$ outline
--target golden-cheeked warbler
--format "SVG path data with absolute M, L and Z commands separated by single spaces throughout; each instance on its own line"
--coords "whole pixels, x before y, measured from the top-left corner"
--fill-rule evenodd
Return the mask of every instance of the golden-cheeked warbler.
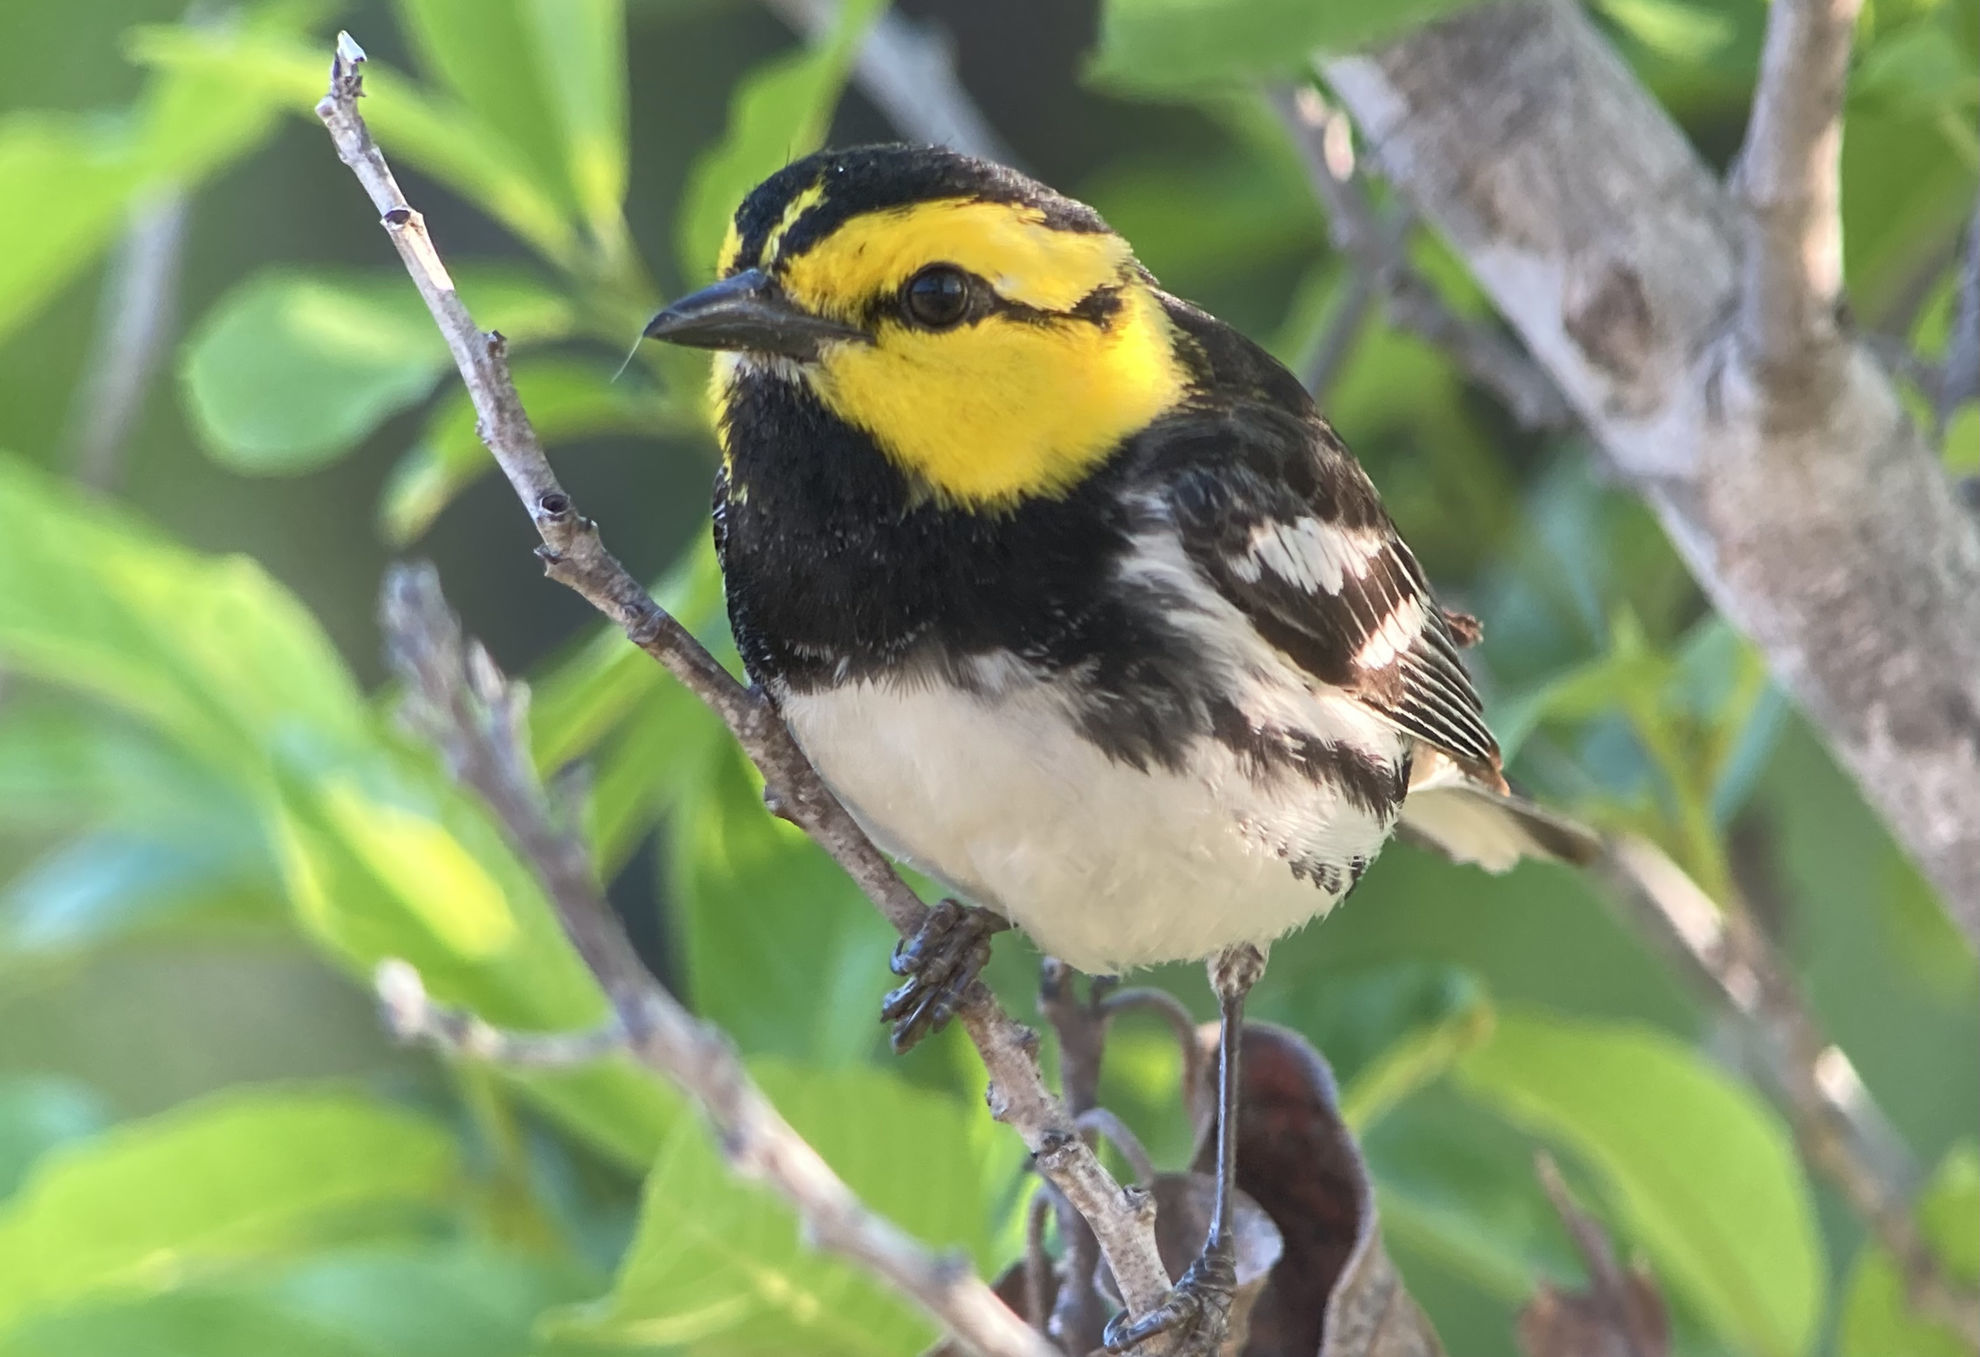
M 1228 1145 L 1241 1003 L 1270 943 L 1346 897 L 1398 825 L 1461 859 L 1500 871 L 1525 854 L 1582 861 L 1594 848 L 1585 832 L 1507 793 L 1499 752 L 1458 652 L 1477 624 L 1441 607 L 1363 470 L 1287 369 L 1226 324 L 1163 291 L 1095 211 L 1014 171 L 942 150 L 882 146 L 816 154 L 780 170 L 737 210 L 714 284 L 661 311 L 648 336 L 718 350 L 712 385 L 722 452 L 713 523 L 741 657 L 828 784 L 880 844 L 979 908 L 944 904 L 896 963 L 911 979 L 887 999 L 900 1046 L 942 1022 L 987 955 L 987 933 L 1009 921 L 1066 963 L 1096 975 L 1161 962 L 1209 958 L 1225 1021 L 1222 1133 Z M 1161 1311 L 1109 1334 L 1122 1347 L 1162 1328 L 1220 1329 L 1230 1270 L 1226 1191 L 1202 1256 Z

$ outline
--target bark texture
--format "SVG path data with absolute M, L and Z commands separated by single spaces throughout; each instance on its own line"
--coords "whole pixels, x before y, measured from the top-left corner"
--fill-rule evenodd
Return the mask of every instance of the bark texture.
M 1716 606 L 1752 638 L 1980 950 L 1980 534 L 1877 360 L 1836 321 L 1832 298 L 1821 298 L 1834 241 L 1820 164 L 1834 155 L 1840 79 L 1827 100 L 1785 97 L 1769 108 L 1769 83 L 1793 96 L 1793 74 L 1777 49 L 1809 41 L 1792 23 L 1823 22 L 1826 12 L 1778 16 L 1745 160 L 1757 172 L 1726 188 L 1577 8 L 1546 1 L 1470 8 L 1371 55 L 1328 61 L 1324 74 L 1360 125 L 1383 170 L 1449 240 L 1594 432 L 1618 471 L 1647 499 Z M 1814 0 L 1777 0 L 1775 10 L 1815 9 Z M 1817 65 L 1840 68 L 1819 40 Z

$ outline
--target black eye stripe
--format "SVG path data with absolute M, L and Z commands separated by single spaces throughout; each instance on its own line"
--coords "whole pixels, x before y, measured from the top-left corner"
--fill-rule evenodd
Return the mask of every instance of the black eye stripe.
M 950 329 L 975 324 L 991 315 L 1000 315 L 1025 324 L 1048 327 L 1079 321 L 1107 330 L 1121 310 L 1123 283 L 1111 282 L 1099 285 L 1068 310 L 1058 311 L 1036 307 L 1000 295 L 984 277 L 966 270 L 956 269 L 969 283 L 969 307 L 960 318 L 937 329 Z M 923 269 L 897 292 L 878 298 L 865 308 L 862 320 L 869 325 L 903 319 L 907 287 L 929 270 Z M 907 316 L 909 323 L 923 329 L 932 327 L 914 322 L 913 316 Z

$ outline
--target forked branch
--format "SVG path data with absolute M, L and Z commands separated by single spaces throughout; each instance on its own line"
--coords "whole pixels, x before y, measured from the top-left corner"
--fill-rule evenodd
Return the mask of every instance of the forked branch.
M 578 1034 L 510 1034 L 429 1001 L 412 967 L 388 960 L 378 971 L 378 991 L 395 1030 L 463 1054 L 539 1068 L 580 1064 L 622 1050 L 693 1097 L 712 1124 L 725 1157 L 741 1176 L 767 1184 L 792 1204 L 816 1242 L 896 1287 L 980 1352 L 1005 1357 L 1048 1357 L 1054 1350 L 975 1277 L 965 1260 L 937 1258 L 895 1225 L 869 1210 L 780 1114 L 746 1073 L 737 1054 L 718 1030 L 691 1017 L 645 970 L 597 885 L 579 834 L 553 809 L 533 766 L 526 733 L 526 690 L 508 681 L 479 646 L 465 640 L 430 567 L 394 569 L 386 585 L 383 618 L 392 665 L 404 684 L 403 714 L 416 732 L 440 750 L 461 782 L 479 794 L 539 878 L 569 936 L 611 996 L 612 1019 L 601 1028 Z

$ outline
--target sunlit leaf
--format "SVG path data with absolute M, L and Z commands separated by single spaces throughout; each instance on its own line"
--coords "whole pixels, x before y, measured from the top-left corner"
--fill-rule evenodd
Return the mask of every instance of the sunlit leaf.
M 231 1091 L 147 1120 L 127 1124 L 43 1158 L 0 1214 L 0 1327 L 92 1294 L 141 1292 L 169 1286 L 184 1270 L 294 1252 L 383 1210 L 441 1206 L 459 1190 L 459 1168 L 452 1138 L 428 1119 L 351 1092 L 247 1088 Z
M 485 211 L 547 259 L 566 265 L 577 262 L 577 232 L 562 204 L 538 182 L 518 150 L 474 113 L 451 100 L 430 97 L 404 75 L 372 59 L 364 66 L 366 120 L 376 138 L 391 149 L 393 164 L 419 168 Z M 269 37 L 236 28 L 194 25 L 142 27 L 132 31 L 129 44 L 133 59 L 151 66 L 231 83 L 311 118 L 327 87 L 328 44 Z M 352 214 L 368 211 L 353 185 Z M 446 230 L 436 227 L 444 250 Z
M 1491 1040 L 1462 1057 L 1455 1068 L 1465 1089 L 1513 1121 L 1570 1149 L 1600 1177 L 1614 1207 L 1665 1283 L 1691 1303 L 1729 1344 L 1775 1357 L 1806 1353 L 1814 1339 L 1823 1304 L 1824 1269 L 1808 1186 L 1788 1132 L 1757 1096 L 1673 1040 L 1646 1028 L 1598 1024 L 1536 1014 L 1504 1014 Z
M 1707 62 L 1730 44 L 1738 32 L 1736 21 L 1725 9 L 1679 0 L 1600 0 L 1599 11 L 1644 47 L 1673 62 L 1694 63 Z
M 401 269 L 363 271 L 263 272 L 235 288 L 208 312 L 186 345 L 183 373 L 189 406 L 211 455 L 237 471 L 286 474 L 312 470 L 346 452 L 389 416 L 419 402 L 453 364 L 421 298 Z M 520 345 L 561 338 L 572 322 L 568 304 L 524 274 L 466 271 L 456 284 L 483 324 L 499 329 Z
M 273 130 L 278 104 L 262 90 L 214 80 L 210 72 L 179 70 L 158 74 L 128 114 L 115 121 L 33 110 L 0 118 L 0 324 L 0 337 L 22 323 L 89 263 L 123 226 L 126 208 L 141 193 L 167 184 L 188 187 L 249 152 Z M 259 40 L 293 33 L 308 17 L 311 6 L 267 3 L 243 15 L 235 28 Z
M 0 656 L 13 669 L 93 694 L 141 718 L 225 777 L 253 806 L 297 918 L 310 935 L 361 977 L 386 956 L 404 957 L 420 968 L 438 996 L 503 1022 L 554 1029 L 592 1024 L 603 1015 L 597 987 L 564 938 L 537 885 L 480 805 L 457 788 L 433 754 L 389 737 L 320 630 L 292 597 L 246 560 L 208 560 L 162 541 L 127 517 L 16 461 L 0 459 L 0 512 L 20 515 L 20 528 L 0 538 Z M 551 1110 L 611 1154 L 643 1163 L 676 1114 L 676 1095 L 625 1061 L 523 1080 Z
M 860 1271 L 805 1244 L 784 1201 L 759 1186 L 737 1180 L 704 1125 L 685 1121 L 662 1150 L 646 1182 L 640 1227 L 610 1297 L 598 1307 L 551 1326 L 551 1334 L 619 1344 L 688 1345 L 704 1357 L 785 1352 L 847 1357 L 915 1352 L 933 1336 L 927 1321 L 907 1303 Z M 782 1113 L 867 1205 L 932 1248 L 961 1251 L 983 1273 L 1000 1264 L 990 1222 L 1017 1166 L 1012 1139 L 960 1101 L 917 1089 L 882 1071 L 853 1067 L 827 1073 L 756 1061 L 751 1067 Z
M 0 457 L 0 511 L 14 515 L 14 529 L 0 538 L 0 653 L 11 667 L 94 695 L 138 716 L 202 756 L 236 768 L 260 766 L 275 732 L 298 723 L 353 737 L 370 717 L 338 655 L 304 609 L 254 563 L 241 558 L 201 558 L 162 541 L 148 528 L 15 459 Z
M 109 1108 L 94 1090 L 72 1079 L 49 1075 L 0 1075 L 0 1203 L 4 1203 L 42 1155 L 68 1142 L 82 1139 L 101 1130 L 111 1119 Z
M 1843 1304 L 1837 1349 L 1841 1357 L 1965 1357 L 1971 1350 L 1954 1330 L 1919 1314 L 1907 1295 L 1907 1283 L 1888 1251 L 1873 1241 L 1865 1245 L 1854 1266 Z M 1920 1199 L 1919 1224 L 1949 1281 L 1970 1289 L 1980 1284 L 1980 1156 L 1970 1141 L 1949 1152 Z

